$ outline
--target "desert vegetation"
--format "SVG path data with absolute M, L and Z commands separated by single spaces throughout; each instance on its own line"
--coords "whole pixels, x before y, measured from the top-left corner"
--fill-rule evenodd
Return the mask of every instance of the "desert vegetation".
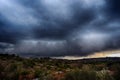
M 96 59 L 88 60 L 78 60 L 72 61 L 74 60 L 67 60 L 53 59 L 46 57 L 48 58 L 23 58 L 15 55 L 1 54 L 0 57 L 0 80 L 120 80 L 120 75 L 119 77 L 120 71 L 120 64 L 119 57 L 117 60 L 116 58 L 112 59 L 102 59 L 97 61 Z

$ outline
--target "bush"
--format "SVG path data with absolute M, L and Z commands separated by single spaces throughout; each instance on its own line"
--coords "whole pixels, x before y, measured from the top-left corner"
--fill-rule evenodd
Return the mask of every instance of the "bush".
M 115 80 L 120 80 L 120 64 L 115 64 L 111 66 L 111 69 L 114 73 L 113 78 L 114 76 Z
M 97 80 L 114 80 L 112 76 L 110 75 L 109 74 L 107 70 L 104 70 L 97 72 Z
M 75 71 L 67 73 L 64 80 L 96 80 L 96 73 L 94 71 L 90 71 L 80 70 L 82 71 L 76 70 L 78 71 Z
M 36 69 L 34 75 L 35 73 L 35 78 L 37 78 L 39 80 L 56 80 L 53 78 L 55 77 L 51 75 L 46 72 L 46 71 L 38 69 L 37 71 Z
M 106 70 L 101 71 L 97 72 L 93 70 L 78 70 L 76 71 L 75 71 L 67 73 L 64 80 L 114 80 L 112 76 L 110 76 Z
M 42 73 L 45 73 L 41 70 L 35 70 L 35 77 L 38 78 L 42 78 L 44 74 Z

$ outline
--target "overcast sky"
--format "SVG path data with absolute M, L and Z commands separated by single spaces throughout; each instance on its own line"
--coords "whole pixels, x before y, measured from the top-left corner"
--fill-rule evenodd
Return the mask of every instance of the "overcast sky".
M 103 51 L 108 50 L 118 50 L 120 47 L 120 0 L 33 0 L 0 0 L 0 52 L 3 53 L 14 53 L 25 56 L 78 56 L 87 56 L 92 54 L 95 52 Z

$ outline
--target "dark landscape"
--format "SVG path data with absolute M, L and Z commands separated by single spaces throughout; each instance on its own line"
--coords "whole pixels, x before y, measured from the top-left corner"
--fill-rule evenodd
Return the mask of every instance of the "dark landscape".
M 18 56 L 6 54 L 0 54 L 0 80 L 119 80 L 120 78 L 119 73 L 120 75 L 120 58 L 113 57 L 101 58 L 88 59 L 72 60 L 54 59 L 48 57 L 40 58 L 23 58 Z

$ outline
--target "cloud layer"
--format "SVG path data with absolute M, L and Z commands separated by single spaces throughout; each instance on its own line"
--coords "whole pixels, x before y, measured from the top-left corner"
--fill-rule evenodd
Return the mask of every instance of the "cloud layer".
M 30 56 L 28 55 L 37 56 L 86 56 L 91 54 L 94 52 L 108 50 L 114 49 L 118 49 L 120 48 L 119 44 L 120 36 L 119 34 L 120 30 L 119 16 L 120 11 L 119 0 L 66 0 L 38 0 L 34 1 L 28 0 L 0 0 L 0 52 L 11 53 L 15 53 L 21 55 Z

